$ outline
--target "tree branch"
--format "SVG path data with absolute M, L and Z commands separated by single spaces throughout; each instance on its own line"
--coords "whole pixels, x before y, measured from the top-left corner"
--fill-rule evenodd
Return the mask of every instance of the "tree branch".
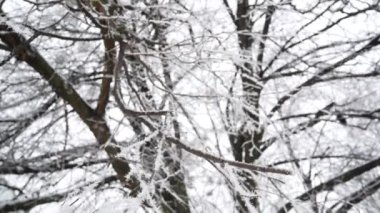
M 380 176 L 375 179 L 371 181 L 362 188 L 359 190 L 351 194 L 344 198 L 340 201 L 335 204 L 325 212 L 329 212 L 328 213 L 332 212 L 332 209 L 336 207 L 338 204 L 343 203 L 343 204 L 340 208 L 335 211 L 335 213 L 345 213 L 351 209 L 354 205 L 359 203 L 376 192 L 380 187 Z
M 223 0 L 223 4 L 224 4 L 229 15 L 231 19 L 235 25 L 236 27 L 237 25 L 237 21 L 232 9 L 229 4 L 227 0 Z
M 99 164 L 106 163 L 109 161 L 106 159 L 92 159 L 87 161 L 81 162 L 72 162 L 74 159 L 73 160 L 69 159 L 61 159 L 57 160 L 52 160 L 45 164 L 39 164 L 35 165 L 27 163 L 23 163 L 9 164 L 6 163 L 0 166 L 0 174 L 16 174 L 20 175 L 30 173 L 37 174 L 45 172 L 53 172 L 68 169 L 86 167 L 84 166 L 89 166 Z
M 105 50 L 104 63 L 103 80 L 102 80 L 100 92 L 96 109 L 96 112 L 100 115 L 104 115 L 106 107 L 109 101 L 110 91 L 110 84 L 111 84 L 115 67 L 116 49 L 116 43 L 112 34 L 112 20 L 103 19 L 99 19 L 99 23 L 104 27 L 100 28 L 103 39 L 103 43 Z M 100 1 L 95 1 L 92 3 L 98 13 L 103 16 L 107 16 L 107 12 L 103 6 Z
M 212 155 L 201 151 L 190 147 L 184 144 L 179 140 L 175 138 L 171 137 L 166 137 L 167 141 L 173 144 L 177 145 L 177 147 L 182 149 L 197 156 L 215 163 L 219 163 L 223 165 L 227 164 L 228 165 L 244 169 L 268 173 L 275 173 L 279 174 L 290 175 L 291 173 L 289 170 L 281 169 L 266 167 L 259 166 L 247 163 L 230 160 L 229 160 Z
M 269 5 L 267 9 L 267 12 L 265 16 L 265 21 L 262 32 L 261 37 L 261 39 L 259 43 L 259 50 L 257 58 L 257 65 L 259 68 L 259 76 L 262 77 L 263 77 L 264 73 L 262 69 L 262 65 L 264 57 L 265 45 L 266 47 L 265 43 L 268 36 L 270 24 L 271 24 L 272 17 L 276 9 L 274 5 Z
M 43 77 L 50 85 L 56 94 L 65 100 L 72 107 L 82 120 L 89 128 L 97 140 L 99 144 L 103 145 L 108 144 L 105 148 L 105 150 L 110 157 L 112 165 L 121 181 L 130 189 L 134 189 L 139 185 L 138 181 L 133 178 L 127 181 L 126 177 L 130 171 L 130 167 L 127 161 L 116 156 L 121 150 L 117 145 L 108 143 L 109 141 L 113 141 L 110 130 L 103 116 L 99 114 L 87 104 L 85 100 L 80 96 L 70 83 L 61 77 L 44 58 L 39 52 L 28 44 L 23 36 L 16 32 L 9 26 L 3 22 L 0 25 L 0 39 L 14 52 L 17 59 L 21 61 L 24 61 Z M 2 10 L 0 10 L 1 16 L 5 16 Z
M 310 195 L 319 193 L 319 192 L 332 190 L 334 187 L 338 185 L 349 181 L 355 177 L 356 177 L 380 165 L 380 157 L 363 165 L 350 170 L 343 173 L 323 183 L 318 185 L 299 196 L 294 199 L 297 200 L 306 201 L 310 199 Z M 291 202 L 287 202 L 278 212 L 279 213 L 285 213 L 289 211 L 289 210 L 293 208 L 293 204 Z
M 380 35 L 377 35 L 369 42 L 360 49 L 352 53 L 334 64 L 328 67 L 321 70 L 312 77 L 306 81 L 295 88 L 287 94 L 280 98 L 273 108 L 271 109 L 269 115 L 268 113 L 268 118 L 271 118 L 274 114 L 276 112 L 281 108 L 281 106 L 293 96 L 299 92 L 300 92 L 302 88 L 310 86 L 316 83 L 320 77 L 326 74 L 343 65 L 347 62 L 354 59 L 361 54 L 366 52 L 370 50 L 374 47 L 380 44 Z
M 60 193 L 52 194 L 38 197 L 34 198 L 31 198 L 20 201 L 8 202 L 7 204 L 0 206 L 0 212 L 6 212 L 23 210 L 26 211 L 31 209 L 36 206 L 43 204 L 54 202 L 57 202 L 63 199 L 72 193 L 76 191 L 81 188 L 85 187 L 92 184 L 96 184 L 94 188 L 98 188 L 103 185 L 106 184 L 113 182 L 117 180 L 117 176 L 108 176 L 99 181 L 95 181 L 84 185 L 83 186 Z

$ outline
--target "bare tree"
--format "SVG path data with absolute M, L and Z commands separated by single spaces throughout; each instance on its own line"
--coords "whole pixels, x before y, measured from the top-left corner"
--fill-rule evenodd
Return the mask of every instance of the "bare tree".
M 380 208 L 375 201 L 379 194 L 379 117 L 379 56 L 380 34 L 377 21 L 380 17 L 378 1 L 351 1 L 337 0 L 315 1 L 248 1 L 211 0 L 203 1 L 162 0 L 98 1 L 74 0 L 67 1 L 1 0 L 0 45 L 0 112 L 0 211 L 38 211 L 42 208 L 68 208 L 72 211 L 100 212 L 104 210 L 160 212 L 347 212 L 353 209 L 372 212 Z

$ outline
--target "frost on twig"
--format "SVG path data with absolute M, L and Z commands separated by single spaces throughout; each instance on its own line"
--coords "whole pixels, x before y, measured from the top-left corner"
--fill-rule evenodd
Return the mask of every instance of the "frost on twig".
M 229 160 L 212 155 L 201 151 L 190 147 L 182 143 L 182 142 L 175 138 L 169 137 L 167 137 L 167 141 L 176 145 L 180 148 L 199 157 L 209 160 L 213 162 L 218 163 L 225 165 L 228 165 L 244 169 L 247 169 L 260 172 L 271 173 L 275 173 L 279 174 L 290 175 L 291 173 L 289 170 L 273 168 L 260 166 L 255 165 L 237 161 Z

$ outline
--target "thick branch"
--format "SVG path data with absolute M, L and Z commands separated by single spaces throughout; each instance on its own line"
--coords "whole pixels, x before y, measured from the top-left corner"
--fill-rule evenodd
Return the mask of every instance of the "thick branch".
M 103 70 L 104 76 L 101 84 L 101 88 L 96 109 L 96 112 L 100 115 L 104 115 L 106 106 L 109 101 L 110 91 L 110 85 L 112 81 L 112 78 L 115 66 L 116 48 L 115 41 L 112 35 L 111 28 L 111 20 L 101 19 L 100 18 L 99 23 L 103 26 L 100 30 L 103 38 L 103 42 L 105 50 L 105 57 L 104 72 Z M 99 1 L 94 1 L 93 5 L 98 13 L 103 16 L 107 15 L 107 12 L 103 6 Z
M 66 191 L 61 193 L 51 194 L 49 195 L 26 199 L 21 201 L 10 202 L 4 205 L 0 206 L 0 212 L 6 212 L 23 210 L 26 211 L 31 209 L 36 206 L 47 203 L 56 202 L 57 202 L 63 199 L 69 195 L 69 194 L 74 192 L 78 190 L 76 187 L 75 189 Z M 104 178 L 100 181 L 92 182 L 81 187 L 79 187 L 79 189 L 88 186 L 88 185 L 96 183 L 95 188 L 97 188 L 105 184 L 107 184 L 113 182 L 117 180 L 117 176 L 109 176 Z
M 332 212 L 332 209 L 336 207 L 338 204 L 343 203 L 343 204 L 340 208 L 335 211 L 335 213 L 345 213 L 349 211 L 354 205 L 359 203 L 376 192 L 380 187 L 380 177 L 377 177 L 377 178 L 371 181 L 362 188 L 359 190 L 353 193 L 342 199 L 342 200 L 335 204 L 329 209 L 325 212 Z
M 9 26 L 5 23 L 0 23 L 0 38 L 14 53 L 18 60 L 24 61 L 43 77 L 48 82 L 55 92 L 57 94 L 66 101 L 72 107 L 82 120 L 89 128 L 96 138 L 99 144 L 104 145 L 111 139 L 111 135 L 109 127 L 107 125 L 103 115 L 100 115 L 88 105 L 84 99 L 80 96 L 70 83 L 61 77 L 39 53 L 38 51 L 31 47 L 23 36 L 16 32 Z M 119 159 L 115 156 L 120 152 L 120 148 L 113 144 L 110 144 L 106 146 L 105 150 L 111 158 L 113 167 L 121 181 L 125 183 L 128 174 L 130 170 L 128 162 L 122 159 Z M 135 179 L 126 183 L 129 188 L 134 188 L 139 184 Z M 2 10 L 0 12 L 3 16 Z
M 380 157 L 363 165 L 350 170 L 331 179 L 323 183 L 316 186 L 312 189 L 295 198 L 297 200 L 306 201 L 310 199 L 310 195 L 319 193 L 319 192 L 331 190 L 336 186 L 343 183 L 347 182 L 356 177 L 380 165 Z M 293 208 L 293 204 L 291 202 L 287 202 L 278 212 L 279 213 L 285 213 L 289 211 L 289 210 Z
M 41 196 L 37 198 L 33 198 L 21 201 L 18 201 L 6 204 L 0 207 L 0 212 L 9 212 L 13 211 L 24 210 L 24 211 L 29 210 L 34 207 L 42 204 L 60 201 L 61 200 L 67 196 L 70 192 L 63 192 L 65 193 L 52 194 L 54 195 Z
M 234 14 L 232 9 L 227 0 L 223 0 L 223 3 L 226 8 L 227 11 L 231 19 L 235 25 L 236 27 L 237 25 L 237 23 L 236 18 Z
M 267 11 L 265 18 L 265 21 L 262 32 L 261 39 L 259 45 L 259 52 L 257 58 L 257 65 L 259 68 L 259 76 L 262 77 L 263 77 L 264 74 L 262 70 L 262 65 L 264 57 L 265 45 L 266 47 L 265 43 L 268 36 L 269 30 L 270 25 L 272 20 L 272 17 L 275 11 L 275 6 L 273 5 L 269 5 Z
M 90 160 L 83 162 L 78 162 L 76 163 L 71 160 L 64 159 L 61 159 L 57 160 L 52 160 L 45 164 L 38 164 L 34 165 L 26 162 L 14 164 L 4 164 L 0 166 L 0 174 L 25 174 L 30 173 L 37 174 L 45 172 L 53 172 L 68 169 L 86 167 L 84 166 L 89 166 L 99 164 L 106 163 L 109 161 L 106 159 L 102 159 Z

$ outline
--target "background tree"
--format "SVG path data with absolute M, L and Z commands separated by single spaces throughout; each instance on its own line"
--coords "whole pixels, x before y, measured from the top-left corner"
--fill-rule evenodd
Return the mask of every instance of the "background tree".
M 221 0 L 193 1 L 169 0 L 94 1 L 76 0 L 71 1 L 1 0 L 0 47 L 1 51 L 0 94 L 0 211 L 30 210 L 37 211 L 64 208 L 77 212 L 127 211 L 142 210 L 153 212 L 345 212 L 352 210 L 374 212 L 380 208 L 376 202 L 380 185 L 379 168 L 379 93 L 378 47 L 380 43 L 379 2 L 331 0 L 321 1 L 235 1 Z

